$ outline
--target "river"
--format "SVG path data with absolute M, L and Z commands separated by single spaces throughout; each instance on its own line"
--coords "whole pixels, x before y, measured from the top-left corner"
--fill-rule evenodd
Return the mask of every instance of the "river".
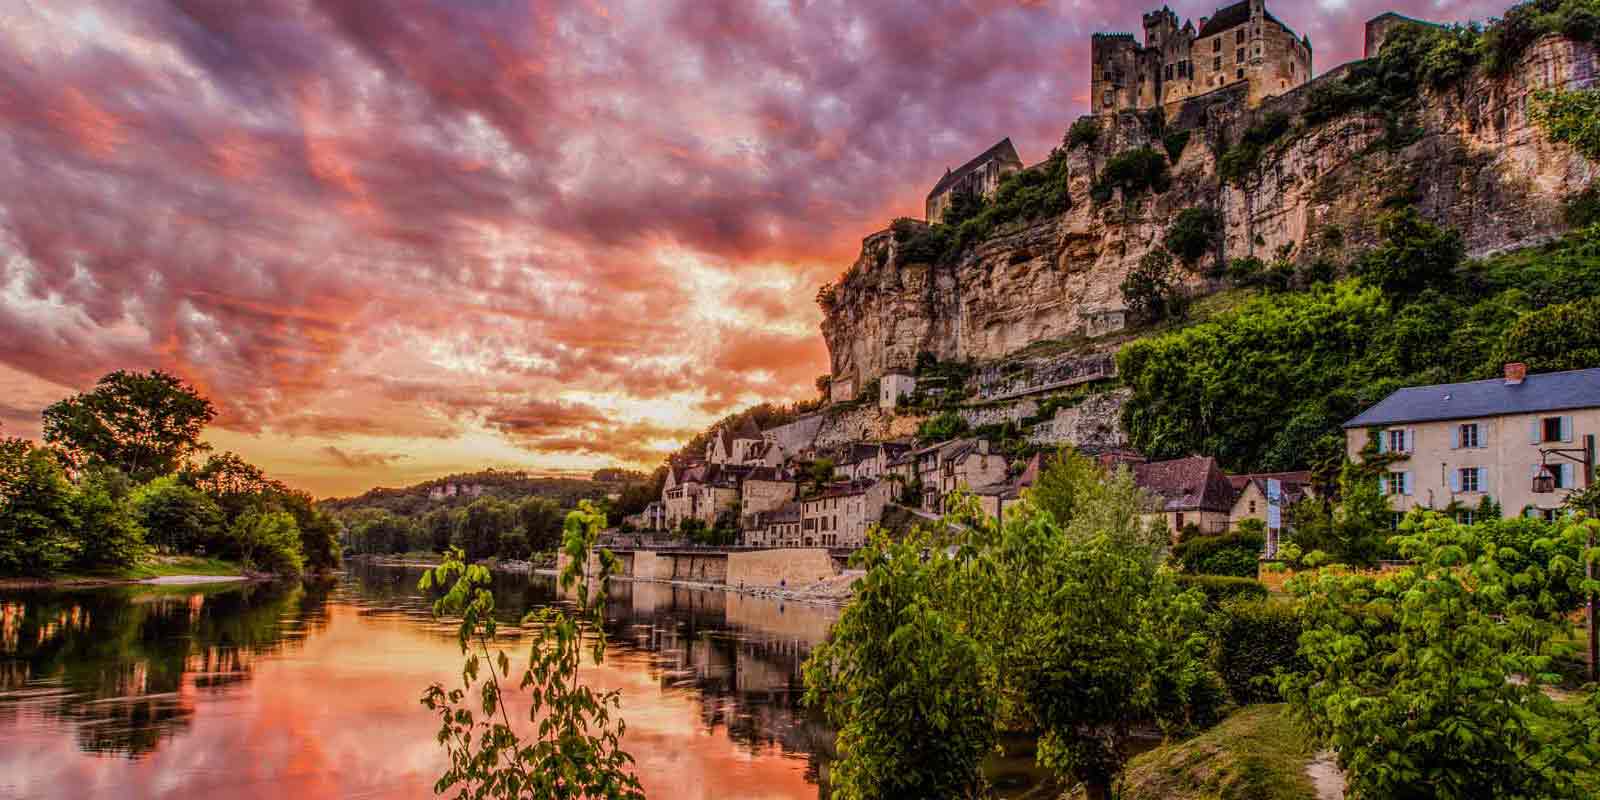
M 461 660 L 453 625 L 432 620 L 413 569 L 356 565 L 336 579 L 318 583 L 0 591 L 0 798 L 349 798 L 430 797 L 445 756 L 435 743 L 436 721 L 418 701 L 428 684 L 457 681 Z M 823 798 L 833 733 L 801 704 L 800 665 L 839 613 L 837 609 L 662 584 L 618 582 L 608 591 L 607 628 L 612 646 L 603 665 L 582 670 L 587 685 L 621 691 L 627 748 L 650 798 Z M 506 620 L 560 601 L 549 577 L 499 576 L 495 588 L 498 609 Z M 1041 790 L 1022 745 L 1013 757 L 993 759 L 989 774 L 1011 797 Z

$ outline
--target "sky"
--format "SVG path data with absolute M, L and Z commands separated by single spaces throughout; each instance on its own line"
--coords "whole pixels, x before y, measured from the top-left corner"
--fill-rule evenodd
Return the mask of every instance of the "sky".
M 827 366 L 815 291 L 850 265 L 862 239 L 897 216 L 920 216 L 923 196 L 943 172 L 1010 135 L 1027 163 L 1042 160 L 1087 106 L 1089 34 L 1139 28 L 1140 5 L 1061 0 L 0 0 L 0 434 L 37 437 L 39 410 L 115 369 L 166 369 L 195 384 L 220 410 L 207 439 L 322 497 L 489 467 L 556 473 L 620 464 L 647 468 L 714 419 L 757 402 L 809 399 Z M 1502 14 L 1506 0 L 1323 0 L 1268 3 L 1273 14 L 1312 40 L 1318 72 L 1360 56 L 1363 21 L 1387 10 L 1444 22 Z M 1198 23 L 1215 1 L 1171 4 Z

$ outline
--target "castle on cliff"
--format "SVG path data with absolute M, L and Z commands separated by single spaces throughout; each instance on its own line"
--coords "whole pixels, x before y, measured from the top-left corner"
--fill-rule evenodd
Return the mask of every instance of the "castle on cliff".
M 1313 74 L 1313 50 L 1309 39 L 1298 35 L 1267 11 L 1264 0 L 1247 0 L 1217 10 L 1212 16 L 1179 24 L 1179 17 L 1169 8 L 1143 15 L 1144 41 L 1140 44 L 1131 33 L 1096 33 L 1092 38 L 1091 111 L 1096 114 L 1163 109 L 1172 112 L 1183 100 L 1245 83 L 1250 106 L 1266 98 L 1287 92 L 1307 82 Z

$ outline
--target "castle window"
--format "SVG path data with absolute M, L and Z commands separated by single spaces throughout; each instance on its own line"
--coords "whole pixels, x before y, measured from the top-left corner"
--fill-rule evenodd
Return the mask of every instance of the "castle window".
M 1213 72 L 1220 72 L 1221 69 L 1222 59 L 1218 57 L 1214 59 Z
M 1243 28 L 1236 30 L 1236 43 L 1244 43 L 1246 36 L 1246 32 Z
M 1245 60 L 1246 54 L 1246 50 L 1243 48 L 1239 48 L 1236 52 L 1236 63 L 1242 64 Z
M 1236 70 L 1236 79 L 1242 79 L 1245 77 L 1244 73 L 1244 69 L 1241 67 Z
M 1214 52 L 1220 52 L 1222 44 L 1220 37 L 1213 39 L 1213 48 Z

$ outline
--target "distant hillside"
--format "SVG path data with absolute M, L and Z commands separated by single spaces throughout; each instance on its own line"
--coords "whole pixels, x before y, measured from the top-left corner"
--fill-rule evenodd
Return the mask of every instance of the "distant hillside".
M 323 500 L 320 505 L 337 514 L 372 508 L 406 516 L 417 516 L 437 508 L 464 507 L 480 497 L 493 497 L 506 500 L 518 500 L 532 496 L 550 499 L 565 508 L 574 507 L 581 499 L 600 500 L 623 491 L 642 475 L 616 470 L 602 470 L 589 479 L 534 476 L 522 471 L 499 471 L 491 469 L 478 472 L 453 475 L 402 488 L 375 488 L 356 497 Z

